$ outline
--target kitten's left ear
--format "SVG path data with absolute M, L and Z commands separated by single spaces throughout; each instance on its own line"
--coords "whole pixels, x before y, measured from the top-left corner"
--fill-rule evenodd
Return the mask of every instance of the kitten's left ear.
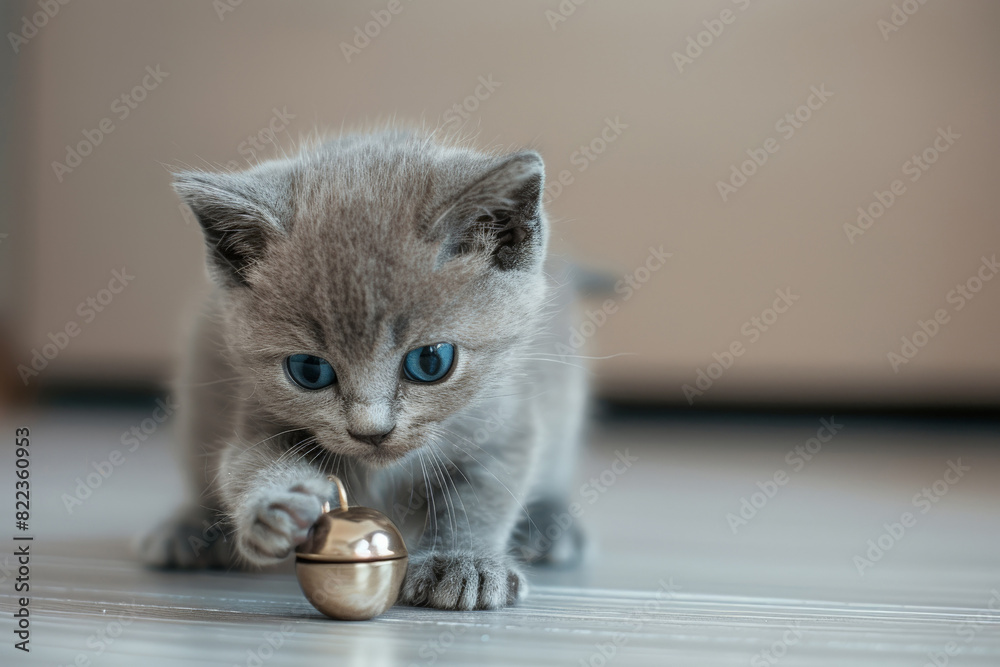
M 461 193 L 432 226 L 432 235 L 442 241 L 438 264 L 460 255 L 481 254 L 488 255 L 494 266 L 501 270 L 529 270 L 539 267 L 544 257 L 548 230 L 541 204 L 544 182 L 544 164 L 541 157 L 535 151 L 524 151 L 507 157 Z
M 269 242 L 281 232 L 282 194 L 275 179 L 262 178 L 242 173 L 183 172 L 175 175 L 174 188 L 183 201 L 189 206 L 202 226 L 209 253 L 209 267 L 215 280 L 224 286 L 247 286 L 246 272 L 264 253 Z

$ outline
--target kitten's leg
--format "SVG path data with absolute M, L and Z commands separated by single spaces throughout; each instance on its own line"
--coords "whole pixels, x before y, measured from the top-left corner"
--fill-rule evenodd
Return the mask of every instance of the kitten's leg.
M 136 549 L 141 559 L 150 567 L 192 569 L 209 568 L 228 568 L 233 562 L 232 544 L 226 537 L 221 514 L 191 503 L 182 507 L 160 524 L 139 538 Z
M 318 448 L 303 431 L 278 432 L 274 435 L 254 430 L 252 438 L 244 434 L 238 444 L 230 444 L 222 455 L 220 489 L 224 508 L 233 529 L 234 544 L 238 558 L 256 567 L 273 564 L 290 555 L 294 548 L 305 541 L 312 526 L 323 513 L 323 506 L 334 497 L 334 489 L 326 474 L 307 460 Z
M 513 604 L 527 592 L 527 583 L 515 561 L 508 553 L 507 545 L 517 517 L 524 512 L 520 499 L 526 485 L 525 473 L 531 466 L 524 458 L 530 456 L 530 442 L 509 442 L 504 461 L 498 461 L 498 452 L 477 451 L 471 446 L 446 453 L 448 445 L 442 445 L 438 455 L 423 453 L 429 484 L 427 524 L 416 549 L 412 551 L 408 570 L 401 595 L 401 602 L 411 605 L 460 610 L 493 609 Z M 480 462 L 469 461 L 474 455 Z M 516 471 L 518 476 L 511 476 L 510 471 Z
M 519 559 L 529 565 L 535 565 L 567 568 L 575 566 L 582 560 L 585 544 L 585 537 L 578 518 L 570 512 L 570 504 L 566 495 L 555 495 L 532 501 L 528 506 L 526 516 L 520 519 L 512 537 L 512 549 Z
M 222 443 L 233 436 L 235 413 L 238 397 L 247 393 L 235 371 L 225 358 L 220 319 L 214 301 L 210 299 L 190 335 L 189 353 L 173 393 L 179 400 L 176 434 L 178 442 L 175 448 L 187 487 L 185 502 L 172 516 L 138 539 L 135 546 L 139 556 L 146 564 L 157 567 L 226 567 L 232 563 L 232 543 L 228 540 L 221 510 L 221 500 L 214 485 Z
M 576 470 L 587 400 L 587 378 L 581 359 L 563 353 L 556 343 L 575 323 L 572 293 L 564 289 L 558 293 L 557 316 L 548 323 L 552 336 L 539 342 L 538 357 L 549 360 L 534 369 L 532 385 L 539 389 L 541 442 L 544 447 L 537 461 L 537 468 L 526 516 L 521 516 L 512 539 L 512 548 L 524 562 L 533 565 L 568 567 L 575 565 L 582 559 L 585 542 L 578 511 L 574 514 L 570 509 L 574 502 L 582 507 L 584 498 L 580 495 Z
M 580 524 L 579 509 L 575 514 L 569 510 L 574 502 L 582 508 L 584 499 L 580 494 L 575 483 L 584 398 L 580 382 L 575 384 L 568 382 L 561 393 L 562 403 L 545 413 L 543 441 L 548 445 L 540 454 L 536 466 L 537 470 L 526 512 L 520 516 L 511 540 L 511 549 L 524 562 L 531 565 L 570 567 L 581 562 L 585 545 L 584 534 Z

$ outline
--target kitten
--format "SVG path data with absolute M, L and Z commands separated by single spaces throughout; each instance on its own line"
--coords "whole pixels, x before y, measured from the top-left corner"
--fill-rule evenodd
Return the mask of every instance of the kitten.
M 560 361 L 552 351 L 569 330 L 571 302 L 567 287 L 555 287 L 544 269 L 549 228 L 542 206 L 544 167 L 538 153 L 486 154 L 418 131 L 393 130 L 346 136 L 237 173 L 180 172 L 173 186 L 203 226 L 214 289 L 196 332 L 181 389 L 192 503 L 140 543 L 146 562 L 165 567 L 268 565 L 291 555 L 332 495 L 330 472 L 344 479 L 351 501 L 386 512 L 401 527 L 411 554 L 401 602 L 447 609 L 488 609 L 514 603 L 527 589 L 517 560 L 549 561 L 572 556 L 579 543 L 576 528 L 554 520 L 567 506 L 584 401 L 584 379 L 577 365 Z M 218 511 L 225 517 L 226 534 L 214 528 Z

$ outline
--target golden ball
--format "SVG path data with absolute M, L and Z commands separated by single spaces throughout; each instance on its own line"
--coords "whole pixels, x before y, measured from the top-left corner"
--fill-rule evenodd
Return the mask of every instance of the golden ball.
M 389 518 L 376 510 L 364 507 L 349 507 L 343 486 L 339 479 L 331 478 L 340 492 L 340 506 L 326 511 L 315 524 L 307 541 L 296 549 L 296 573 L 303 592 L 312 605 L 325 615 L 338 620 L 367 620 L 384 612 L 396 602 L 407 569 L 408 555 L 401 534 Z

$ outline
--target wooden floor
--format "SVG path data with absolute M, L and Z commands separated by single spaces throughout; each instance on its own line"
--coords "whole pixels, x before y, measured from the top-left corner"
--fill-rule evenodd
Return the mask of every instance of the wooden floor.
M 531 593 L 524 604 L 502 612 L 460 613 L 398 608 L 371 622 L 342 623 L 325 620 L 306 603 L 287 567 L 259 573 L 163 573 L 143 570 L 128 554 L 129 535 L 168 513 L 178 498 L 179 476 L 167 449 L 171 427 L 163 425 L 69 513 L 64 500 L 120 443 L 122 433 L 149 416 L 150 412 L 56 412 L 8 417 L 2 426 L 11 441 L 14 425 L 32 427 L 31 654 L 16 652 L 10 626 L 15 604 L 13 558 L 0 555 L 0 607 L 6 626 L 0 665 L 423 665 L 912 665 L 1000 665 L 1000 440 L 995 425 L 835 419 L 844 426 L 826 443 L 807 443 L 821 425 L 819 416 L 788 419 L 709 419 L 605 424 L 595 429 L 580 471 L 581 484 L 597 479 L 578 495 L 591 545 L 585 564 L 572 572 L 533 572 Z M 4 474 L 0 488 L 13 509 L 13 474 Z M 4 470 L 13 470 L 13 447 L 5 446 L 0 454 Z M 756 513 L 737 523 L 743 497 Z M 618 452 L 634 463 L 614 466 Z

